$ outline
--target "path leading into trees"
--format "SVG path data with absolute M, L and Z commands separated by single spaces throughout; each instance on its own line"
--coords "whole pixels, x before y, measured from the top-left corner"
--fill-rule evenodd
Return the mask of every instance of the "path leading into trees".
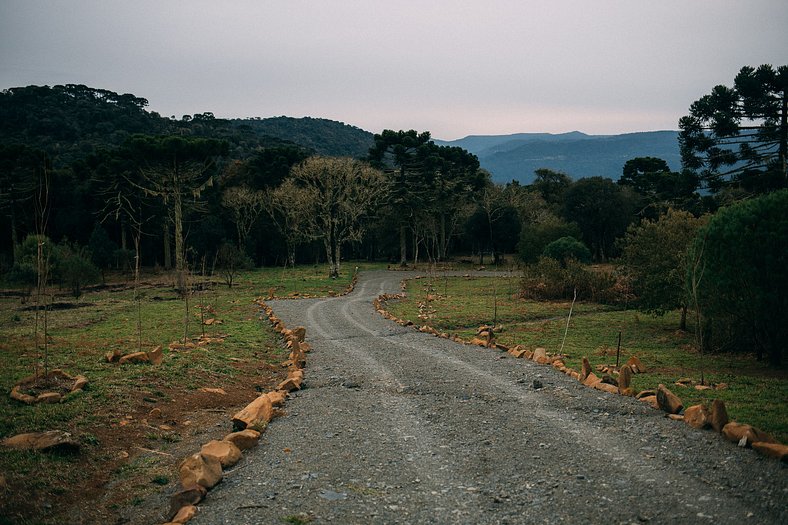
M 712 432 L 697 431 L 667 419 L 637 400 L 590 390 L 550 368 L 503 356 L 495 351 L 458 344 L 404 328 L 378 316 L 370 302 L 381 293 L 398 293 L 402 272 L 363 273 L 353 294 L 337 298 L 270 302 L 276 313 L 289 326 L 305 325 L 313 351 L 308 355 L 306 387 L 286 403 L 286 416 L 274 420 L 255 449 L 208 495 L 193 523 L 299 523 L 298 519 L 315 523 L 694 523 L 788 523 L 788 468 L 726 442 Z M 535 390 L 535 379 L 544 385 Z

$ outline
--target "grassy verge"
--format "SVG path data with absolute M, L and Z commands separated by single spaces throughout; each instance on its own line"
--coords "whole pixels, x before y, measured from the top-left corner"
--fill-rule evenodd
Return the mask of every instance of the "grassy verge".
M 694 349 L 692 327 L 687 331 L 678 330 L 679 318 L 678 312 L 659 317 L 592 303 L 579 302 L 575 304 L 563 349 L 567 366 L 580 370 L 582 357 L 587 356 L 592 365 L 615 364 L 619 332 L 621 336 L 620 363 L 635 355 L 649 368 L 648 373 L 634 376 L 633 385 L 636 390 L 656 388 L 659 383 L 665 384 L 689 406 L 719 398 L 724 400 L 731 418 L 766 430 L 783 442 L 788 442 L 788 413 L 785 408 L 788 397 L 788 373 L 783 369 L 773 369 L 748 354 L 717 354 L 702 356 Z M 532 348 L 539 346 L 557 354 L 563 342 L 570 302 L 540 302 L 521 300 L 516 293 L 520 282 L 514 277 L 444 277 L 437 275 L 432 278 L 408 281 L 406 299 L 388 302 L 388 310 L 396 316 L 470 339 L 480 325 L 497 323 L 504 328 L 496 336 L 504 344 L 519 344 Z M 694 388 L 675 385 L 676 380 L 688 378 L 699 384 L 702 365 L 706 384 L 727 384 L 723 389 L 699 391 Z
M 150 350 L 161 344 L 166 352 L 162 365 L 121 365 L 105 361 L 106 352 L 137 352 L 137 306 L 130 284 L 119 280 L 87 291 L 79 300 L 56 293 L 48 316 L 49 368 L 87 376 L 90 382 L 86 390 L 58 404 L 25 405 L 0 395 L 0 437 L 56 429 L 71 432 L 81 443 L 81 454 L 70 456 L 12 451 L 0 448 L 0 471 L 9 487 L 0 498 L 0 523 L 68 523 L 70 509 L 80 509 L 98 519 L 120 506 L 139 503 L 146 494 L 176 482 L 175 464 L 187 453 L 192 453 L 205 428 L 229 421 L 228 415 L 263 391 L 269 390 L 283 377 L 279 364 L 287 355 L 267 320 L 261 320 L 253 299 L 260 297 L 322 296 L 343 293 L 351 282 L 353 266 L 345 267 L 339 280 L 327 280 L 325 268 L 312 266 L 286 270 L 268 268 L 241 273 L 230 290 L 220 279 L 191 279 L 196 292 L 190 296 L 188 315 L 168 276 L 144 276 L 141 290 L 142 350 Z M 43 368 L 43 357 L 33 340 L 34 309 L 11 292 L 0 295 L 0 385 L 7 394 L 17 381 Z M 183 340 L 185 332 L 191 341 L 203 335 L 214 338 L 210 343 L 179 350 L 168 350 L 169 343 Z M 202 388 L 223 389 L 227 394 L 206 393 Z M 161 410 L 161 417 L 150 416 L 153 408 Z M 213 319 L 210 325 L 202 324 L 203 319 Z

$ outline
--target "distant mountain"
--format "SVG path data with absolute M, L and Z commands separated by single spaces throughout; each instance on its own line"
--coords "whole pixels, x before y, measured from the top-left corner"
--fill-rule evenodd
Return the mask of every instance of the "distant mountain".
M 310 149 L 321 155 L 365 157 L 374 142 L 372 133 L 344 123 L 325 119 L 308 117 L 300 118 L 281 116 L 282 117 L 235 119 L 231 121 L 234 125 L 241 127 L 249 127 L 257 134 L 270 136 L 295 143 Z
M 672 169 L 679 170 L 681 165 L 677 131 L 662 131 L 633 133 L 617 135 L 589 135 L 575 131 L 562 134 L 533 133 L 493 136 L 471 136 L 453 141 L 435 140 L 436 144 L 462 147 L 478 156 L 481 166 L 492 174 L 494 181 L 501 183 L 516 180 L 523 184 L 530 184 L 534 179 L 534 171 L 540 168 L 547 168 L 566 173 L 575 179 L 594 176 L 601 176 L 617 180 L 626 161 L 636 157 L 652 156 L 664 159 Z

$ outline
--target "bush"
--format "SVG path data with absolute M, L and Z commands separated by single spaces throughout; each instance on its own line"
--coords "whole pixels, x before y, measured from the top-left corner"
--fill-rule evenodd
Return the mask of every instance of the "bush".
M 221 245 L 217 253 L 217 269 L 220 275 L 222 276 L 229 288 L 232 288 L 234 280 L 238 273 L 243 269 L 251 268 L 253 264 L 250 258 L 242 251 L 233 244 L 226 243 Z
M 691 249 L 689 261 L 699 260 L 696 276 L 699 281 L 697 299 L 707 331 L 704 339 L 715 349 L 728 349 L 745 351 L 754 348 L 759 359 L 766 354 L 773 365 L 780 365 L 788 336 L 788 325 L 785 321 L 785 314 L 788 309 L 788 234 L 788 190 L 781 190 L 756 199 L 741 202 L 720 210 L 705 227 L 700 229 Z M 688 280 L 692 279 L 694 263 L 688 271 Z
M 81 290 L 84 285 L 99 282 L 101 275 L 98 267 L 91 262 L 88 252 L 84 247 L 79 247 L 75 245 L 64 244 L 59 247 L 60 258 L 57 274 L 60 282 L 70 288 L 73 296 L 76 297 L 81 297 Z
M 521 285 L 521 293 L 526 298 L 536 300 L 571 300 L 576 289 L 578 300 L 592 301 L 607 304 L 616 304 L 623 303 L 628 300 L 627 289 L 620 277 L 612 273 L 594 270 L 573 259 L 568 259 L 564 267 L 555 259 L 547 257 L 541 257 L 536 264 L 527 266 L 524 271 L 524 275 Z
M 546 246 L 543 252 L 544 256 L 557 260 L 564 268 L 568 259 L 573 259 L 583 263 L 590 263 L 591 259 L 591 255 L 589 250 L 584 243 L 573 237 L 569 236 L 564 236 L 552 242 Z
M 566 223 L 558 219 L 554 219 L 538 224 L 530 224 L 523 227 L 520 234 L 520 239 L 517 245 L 519 258 L 526 263 L 533 263 L 537 261 L 542 254 L 547 245 L 556 240 L 567 236 L 579 238 L 581 234 L 578 226 L 573 223 Z

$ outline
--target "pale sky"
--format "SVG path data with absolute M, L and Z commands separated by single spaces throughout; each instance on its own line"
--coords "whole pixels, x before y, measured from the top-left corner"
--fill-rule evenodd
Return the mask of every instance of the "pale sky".
M 211 111 L 218 117 L 312 116 L 338 120 L 376 133 L 386 128 L 430 130 L 434 137 L 449 140 L 473 134 L 580 131 L 596 134 L 675 129 L 691 103 L 718 84 L 730 85 L 742 65 L 788 65 L 788 1 L 782 0 L 454 0 L 334 1 L 170 0 L 0 0 L 0 89 L 29 85 L 82 84 L 148 98 L 151 110 L 169 117 Z

